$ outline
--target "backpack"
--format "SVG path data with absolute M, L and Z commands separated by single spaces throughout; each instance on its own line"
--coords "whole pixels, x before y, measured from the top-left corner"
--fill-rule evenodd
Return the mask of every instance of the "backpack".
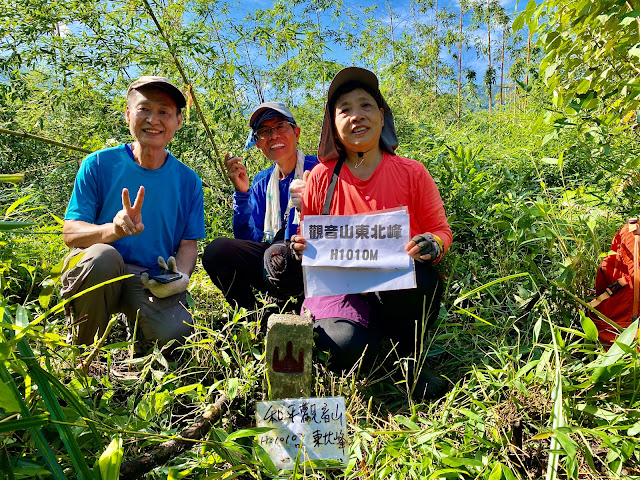
M 595 287 L 597 297 L 589 304 L 624 330 L 637 318 L 640 305 L 640 273 L 639 269 L 640 251 L 640 225 L 637 218 L 632 218 L 623 227 L 618 230 L 613 239 L 611 247 L 612 253 L 604 258 L 596 274 Z M 606 344 L 613 344 L 619 333 L 615 328 L 592 312 L 588 310 L 587 315 L 592 319 L 598 329 L 600 340 Z

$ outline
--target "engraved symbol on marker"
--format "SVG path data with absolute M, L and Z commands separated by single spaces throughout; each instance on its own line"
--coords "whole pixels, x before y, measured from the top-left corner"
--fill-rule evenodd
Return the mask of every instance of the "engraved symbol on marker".
M 293 356 L 293 345 L 291 341 L 288 341 L 286 347 L 286 355 L 281 359 L 278 345 L 274 348 L 273 359 L 273 368 L 274 372 L 283 373 L 302 373 L 304 370 L 304 350 L 300 348 L 298 355 L 298 361 Z

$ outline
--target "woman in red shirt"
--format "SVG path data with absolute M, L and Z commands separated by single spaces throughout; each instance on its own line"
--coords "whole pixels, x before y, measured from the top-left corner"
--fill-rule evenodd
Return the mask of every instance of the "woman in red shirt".
M 329 366 L 335 370 L 349 369 L 362 355 L 366 348 L 365 363 L 375 358 L 381 336 L 388 336 L 397 343 L 396 350 L 402 356 L 411 356 L 420 346 L 424 333 L 437 318 L 442 292 L 442 280 L 433 265 L 440 260 L 452 242 L 452 235 L 437 187 L 422 163 L 394 155 L 398 144 L 391 110 L 381 95 L 376 75 L 365 69 L 352 67 L 341 70 L 334 78 L 329 89 L 318 154 L 321 163 L 311 171 L 304 192 L 302 216 L 323 214 L 338 215 L 359 214 L 406 206 L 410 217 L 411 240 L 404 249 L 415 260 L 417 288 L 370 293 L 307 298 L 303 305 L 314 319 L 314 330 L 318 333 L 316 348 L 330 353 Z M 295 234 L 292 238 L 292 248 L 300 252 L 306 248 L 305 238 Z M 428 375 L 431 383 L 419 394 L 422 399 L 433 395 L 435 388 L 433 376 Z M 330 181 L 337 169 L 338 176 L 333 188 Z

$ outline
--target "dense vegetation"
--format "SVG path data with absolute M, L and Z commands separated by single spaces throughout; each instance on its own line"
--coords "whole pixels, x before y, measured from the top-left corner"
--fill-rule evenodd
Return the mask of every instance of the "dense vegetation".
M 118 460 L 134 458 L 148 446 L 178 434 L 222 394 L 231 399 L 228 411 L 200 443 L 150 474 L 148 478 L 506 478 L 640 478 L 640 364 L 634 323 L 608 351 L 598 341 L 594 324 L 583 314 L 601 255 L 608 251 L 611 236 L 627 217 L 637 215 L 639 150 L 636 129 L 640 14 L 631 1 L 549 0 L 529 3 L 515 20 L 495 0 L 457 3 L 455 9 L 424 0 L 413 0 L 403 14 L 388 1 L 383 8 L 350 6 L 339 2 L 281 2 L 242 15 L 239 4 L 203 1 L 60 0 L 45 2 L 3 0 L 0 10 L 0 174 L 0 281 L 0 476 L 6 478 L 118 478 Z M 200 268 L 193 276 L 190 289 L 196 332 L 176 358 L 166 359 L 157 349 L 134 359 L 122 328 L 118 325 L 89 368 L 78 368 L 91 352 L 65 344 L 64 312 L 55 288 L 66 249 L 61 240 L 61 223 L 82 153 L 63 145 L 91 151 L 130 139 L 123 117 L 125 86 L 139 74 L 165 74 L 190 90 L 197 103 L 184 113 L 187 121 L 169 148 L 199 173 L 205 183 L 206 241 L 230 233 L 231 188 L 221 175 L 218 161 L 226 149 L 240 153 L 246 133 L 246 113 L 261 100 L 281 99 L 291 104 L 302 130 L 301 149 L 312 154 L 319 135 L 324 93 L 332 74 L 351 62 L 375 69 L 397 121 L 401 154 L 424 162 L 440 188 L 455 240 L 440 268 L 447 287 L 438 323 L 419 350 L 428 364 L 450 379 L 451 389 L 441 400 L 418 404 L 411 399 L 411 385 L 364 371 L 336 377 L 323 366 L 321 354 L 315 363 L 314 394 L 345 396 L 349 415 L 350 461 L 345 471 L 322 471 L 309 464 L 286 473 L 276 473 L 253 439 L 255 401 L 263 398 L 263 318 L 272 309 L 267 305 L 257 311 L 233 310 Z M 487 64 L 481 85 L 463 60 L 477 54 Z M 266 166 L 258 152 L 246 155 L 251 174 Z M 29 133 L 64 145 L 14 135 L 7 131 Z M 387 361 L 402 372 L 406 361 L 392 358 Z

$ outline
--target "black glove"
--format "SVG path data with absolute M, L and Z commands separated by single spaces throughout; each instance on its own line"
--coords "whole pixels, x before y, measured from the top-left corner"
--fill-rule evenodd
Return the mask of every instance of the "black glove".
M 302 295 L 304 291 L 304 287 L 301 261 L 296 256 L 297 252 L 290 247 L 291 241 L 287 241 L 275 243 L 266 250 L 263 259 L 263 278 L 265 282 L 269 287 L 269 293 L 278 298 L 285 298 Z
M 430 255 L 430 259 L 425 259 L 421 258 L 417 260 L 425 263 L 431 263 L 435 260 L 440 257 L 442 250 L 440 245 L 433 235 L 429 233 L 424 233 L 414 236 L 412 239 L 420 249 L 420 256 Z

